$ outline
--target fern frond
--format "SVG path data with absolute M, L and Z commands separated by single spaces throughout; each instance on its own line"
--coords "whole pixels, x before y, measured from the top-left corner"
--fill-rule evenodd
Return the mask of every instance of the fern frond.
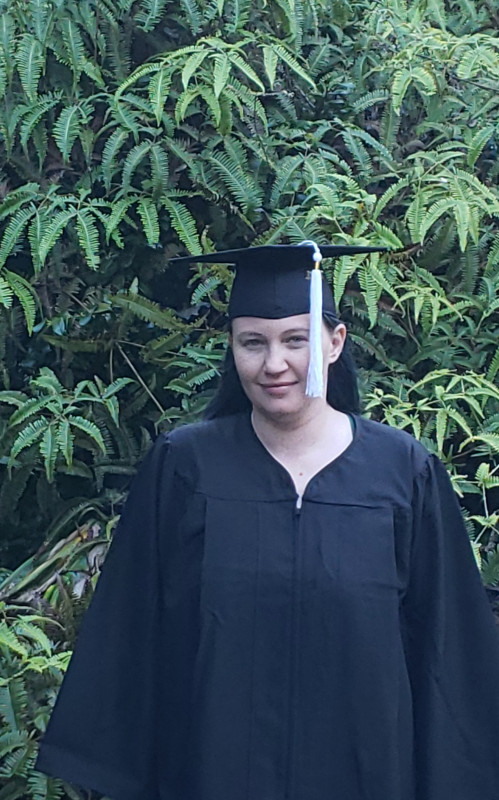
M 141 162 L 149 152 L 151 147 L 151 143 L 147 141 L 143 141 L 132 148 L 126 157 L 122 175 L 123 188 L 126 189 L 130 188 L 131 182 L 134 174 Z
M 0 735 L 0 759 L 3 759 L 7 754 L 20 747 L 24 746 L 28 743 L 29 735 L 27 730 L 16 730 L 12 731 L 7 731 L 1 734 Z M 22 788 L 20 792 L 16 797 L 20 798 L 22 793 Z
M 273 90 L 276 77 L 278 59 L 278 55 L 273 47 L 269 45 L 263 45 L 264 66 L 271 90 Z
M 32 34 L 26 33 L 20 36 L 15 56 L 19 75 L 23 89 L 25 93 L 31 101 L 35 100 L 39 81 L 44 64 L 42 45 Z
M 118 232 L 118 226 L 127 214 L 129 208 L 136 202 L 137 198 L 136 196 L 130 196 L 123 198 L 121 198 L 113 203 L 111 213 L 105 222 L 106 242 L 109 242 L 111 237 L 115 237 Z M 123 242 L 119 246 L 124 247 Z M 118 239 L 117 244 L 122 240 Z
M 284 194 L 295 191 L 295 187 L 291 188 L 286 192 L 289 183 L 299 169 L 303 167 L 303 156 L 287 156 L 279 161 L 278 166 L 277 175 L 272 189 L 270 201 L 272 208 L 277 208 L 279 204 L 279 200 Z
M 43 457 L 47 481 L 52 484 L 54 477 L 54 472 L 58 451 L 58 441 L 57 441 L 55 428 L 53 424 L 49 424 L 46 428 L 40 442 L 40 452 Z
M 467 163 L 470 168 L 474 167 L 474 166 L 485 146 L 493 136 L 495 130 L 493 126 L 489 125 L 484 128 L 476 132 L 470 142 L 468 148 L 467 159 Z
M 52 645 L 48 637 L 40 627 L 25 619 L 21 616 L 16 621 L 14 628 L 15 633 L 30 640 L 35 643 L 45 652 L 47 656 L 50 656 L 52 652 Z
M 28 652 L 26 647 L 15 633 L 13 629 L 8 626 L 6 622 L 2 620 L 0 623 L 0 645 L 25 658 L 28 658 Z M 6 695 L 7 687 L 0 686 L 0 713 L 7 718 L 7 705 L 8 699 Z M 17 728 L 14 712 L 11 715 L 11 726 L 15 731 Z
M 185 90 L 179 95 L 175 108 L 175 116 L 176 124 L 179 125 L 184 120 L 187 115 L 187 111 L 192 102 L 200 96 L 200 87 L 195 87 L 193 88 L 189 88 Z
M 130 131 L 122 128 L 117 128 L 108 138 L 104 147 L 102 155 L 101 169 L 106 189 L 110 189 L 115 170 L 115 165 L 116 157 L 122 146 L 130 136 Z
M 166 69 L 160 69 L 151 79 L 148 88 L 149 99 L 158 127 L 163 115 L 172 80 L 171 75 Z
M 243 58 L 238 52 L 229 52 L 229 61 L 240 70 L 248 79 L 252 83 L 262 92 L 265 92 L 265 88 L 259 77 L 253 69 Z
M 14 215 L 5 229 L 0 246 L 0 268 L 4 266 L 8 258 L 13 252 L 19 240 L 23 234 L 30 220 L 36 212 L 36 208 L 33 203 L 29 203 L 28 205 L 18 210 Z
M 53 128 L 53 132 L 54 138 L 63 158 L 64 163 L 68 163 L 71 151 L 76 140 L 80 135 L 83 124 L 88 122 L 88 118 L 82 114 L 82 110 L 80 105 L 70 105 L 63 108 Z
M 9 461 L 9 464 L 12 465 L 15 459 L 23 450 L 32 445 L 41 438 L 48 424 L 47 420 L 44 416 L 28 424 L 18 435 L 15 440 L 11 449 Z
M 85 255 L 86 262 L 91 269 L 97 270 L 100 264 L 99 241 L 99 235 L 95 220 L 89 210 L 81 209 L 77 211 L 76 220 L 76 225 L 79 243 Z
M 76 80 L 78 80 L 83 70 L 83 66 L 85 58 L 85 50 L 83 40 L 80 31 L 72 18 L 68 15 L 61 20 L 61 33 L 67 56 L 67 65 L 71 68 Z
M 157 71 L 163 67 L 159 62 L 148 62 L 138 67 L 134 72 L 123 81 L 117 89 L 115 95 L 116 105 L 118 106 L 122 95 L 131 87 L 147 75 Z M 176 56 L 179 56 L 180 51 L 176 51 Z
M 402 103 L 412 80 L 411 71 L 406 68 L 402 68 L 396 72 L 394 76 L 391 88 L 392 102 L 393 107 L 397 115 L 399 115 Z
M 191 78 L 195 75 L 202 64 L 209 54 L 209 50 L 205 48 L 197 48 L 188 58 L 185 63 L 181 73 L 181 80 L 184 91 L 188 89 Z
M 189 27 L 191 33 L 195 36 L 197 36 L 203 25 L 207 23 L 213 14 L 208 14 L 209 8 L 209 4 L 205 4 L 203 8 L 203 14 L 201 17 L 200 9 L 196 1 L 197 0 L 180 0 L 180 4 L 185 14 L 185 18 Z
M 486 377 L 490 382 L 494 382 L 495 378 L 499 371 L 499 346 L 498 346 L 489 366 L 487 372 Z
M 432 204 L 423 217 L 418 231 L 414 230 L 415 240 L 418 241 L 423 242 L 427 233 L 439 218 L 454 207 L 454 200 L 451 198 L 443 198 Z
M 74 438 L 70 428 L 70 425 L 67 419 L 63 419 L 59 422 L 56 435 L 58 447 L 69 467 L 72 465 L 73 458 Z
M 152 324 L 161 329 L 172 330 L 182 329 L 182 324 L 171 309 L 163 309 L 156 303 L 142 296 L 129 293 L 127 294 L 114 295 L 110 298 L 114 304 L 124 309 L 140 319 Z
M 23 112 L 22 117 L 22 121 L 20 129 L 20 139 L 23 149 L 26 150 L 28 146 L 28 141 L 34 130 L 42 118 L 61 101 L 62 93 L 57 93 L 49 93 L 38 97 L 36 102 L 34 102 L 27 107 L 27 111 Z
M 27 201 L 31 200 L 36 201 L 39 197 L 39 183 L 31 182 L 22 185 L 16 189 L 9 192 L 3 201 L 0 206 L 0 220 L 6 219 L 7 217 L 12 216 L 17 209 L 25 205 Z
M 166 0 L 141 0 L 138 13 L 135 14 L 134 20 L 138 27 L 147 32 L 151 31 L 156 27 L 165 11 L 166 4 Z
M 157 208 L 155 204 L 150 198 L 143 197 L 138 201 L 137 210 L 142 223 L 145 234 L 149 245 L 153 246 L 158 243 L 160 235 L 160 228 Z
M 0 301 L 1 305 L 5 308 L 11 308 L 13 299 L 13 293 L 12 288 L 9 284 L 4 277 L 0 276 Z
M 195 255 L 203 253 L 196 227 L 196 223 L 191 213 L 184 204 L 169 198 L 162 198 L 161 202 L 169 216 L 171 225 L 177 234 L 180 240 L 191 254 Z
M 36 314 L 36 294 L 34 289 L 28 281 L 23 276 L 5 269 L 4 276 L 13 293 L 17 298 L 23 310 L 28 331 L 30 335 L 33 331 Z
M 3 55 L 3 62 L 7 79 L 11 81 L 14 65 L 14 57 L 16 41 L 16 25 L 14 19 L 4 8 L 0 16 L 0 49 Z
M 38 376 L 30 381 L 30 385 L 35 388 L 46 392 L 59 400 L 65 391 L 64 387 L 53 370 L 48 367 L 42 367 L 39 372 Z
M 159 197 L 165 193 L 168 185 L 169 171 L 169 166 L 167 153 L 159 143 L 153 143 L 150 148 L 149 154 L 151 173 L 152 190 L 155 198 Z
M 312 89 L 316 90 L 316 85 L 314 81 L 300 64 L 293 54 L 281 43 L 274 41 L 270 46 L 273 48 L 279 59 L 287 65 L 291 71 L 309 85 Z
M 222 116 L 222 106 L 211 88 L 205 86 L 199 88 L 199 94 L 205 101 L 214 119 L 215 127 L 220 128 Z
M 101 432 L 95 423 L 79 415 L 68 415 L 67 420 L 72 427 L 82 431 L 88 436 L 97 444 L 104 454 L 106 453 L 106 447 Z
M 250 208 L 255 208 L 260 206 L 262 202 L 262 196 L 261 189 L 256 183 L 250 173 L 244 170 L 239 159 L 229 152 L 226 144 L 226 152 L 216 152 L 207 158 L 212 166 L 215 174 L 219 177 L 223 184 L 240 204 L 245 215 Z
M 407 210 L 406 215 L 412 240 L 415 241 L 420 241 L 420 233 L 423 220 L 425 216 L 425 194 L 419 190 Z
M 390 94 L 387 90 L 379 89 L 367 93 L 357 100 L 353 105 L 353 109 L 356 114 L 366 110 L 376 104 L 381 102 L 385 102 L 390 98 Z
M 346 146 L 351 154 L 359 169 L 366 177 L 370 176 L 372 173 L 372 163 L 369 154 L 360 140 L 356 137 L 351 129 L 348 129 L 341 134 Z

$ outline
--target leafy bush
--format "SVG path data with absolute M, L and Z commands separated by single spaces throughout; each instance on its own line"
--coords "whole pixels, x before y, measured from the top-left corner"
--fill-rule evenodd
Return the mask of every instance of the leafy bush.
M 499 266 L 497 125 L 499 120 L 497 20 L 486 0 L 387 1 L 249 0 L 179 0 L 0 0 L 0 363 L 1 515 L 0 562 L 10 569 L 0 587 L 4 600 L 46 603 L 58 613 L 70 607 L 72 594 L 95 580 L 86 555 L 107 542 L 129 478 L 157 430 L 196 418 L 209 398 L 224 353 L 223 316 L 231 275 L 223 265 L 191 273 L 170 267 L 168 258 L 182 253 L 313 238 L 319 242 L 380 243 L 396 253 L 341 258 L 329 275 L 355 347 L 367 414 L 412 432 L 445 461 L 463 501 L 470 535 L 487 584 L 498 586 L 499 348 L 497 337 Z M 41 798 L 59 789 L 23 785 L 22 792 Z M 118 421 L 116 393 L 119 387 L 121 407 Z

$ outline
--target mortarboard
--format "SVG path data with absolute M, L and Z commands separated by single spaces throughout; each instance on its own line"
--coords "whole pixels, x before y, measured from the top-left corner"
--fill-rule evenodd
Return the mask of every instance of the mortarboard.
M 236 272 L 229 302 L 228 312 L 230 320 L 242 316 L 248 316 L 277 319 L 310 312 L 310 362 L 307 386 L 307 396 L 323 396 L 321 335 L 320 331 L 323 313 L 337 317 L 332 291 L 319 268 L 323 258 L 333 258 L 341 256 L 386 251 L 384 247 L 369 246 L 327 245 L 319 248 L 315 242 L 308 240 L 296 245 L 267 245 L 171 259 L 171 263 L 215 263 L 234 264 Z

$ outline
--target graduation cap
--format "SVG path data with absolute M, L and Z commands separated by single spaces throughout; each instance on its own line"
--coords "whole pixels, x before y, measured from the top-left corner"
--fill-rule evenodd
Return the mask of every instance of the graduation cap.
M 322 259 L 358 254 L 385 251 L 384 247 L 368 246 L 328 245 L 320 247 L 310 239 L 296 245 L 266 245 L 172 259 L 172 263 L 215 263 L 234 264 L 236 272 L 229 302 L 228 312 L 230 320 L 242 316 L 248 316 L 277 319 L 310 312 L 310 358 L 306 392 L 307 396 L 320 397 L 323 393 L 321 327 L 323 313 L 337 318 L 332 292 L 320 269 Z

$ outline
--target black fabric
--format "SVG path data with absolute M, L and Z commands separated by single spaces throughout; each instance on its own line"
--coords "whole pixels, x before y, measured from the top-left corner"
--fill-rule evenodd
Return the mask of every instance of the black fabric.
M 499 796 L 499 691 L 495 677 L 499 668 L 499 642 L 455 496 L 443 465 L 408 435 L 357 416 L 352 444 L 308 483 L 299 512 L 291 477 L 256 438 L 247 413 L 182 428 L 158 440 L 136 479 L 41 748 L 37 768 L 120 800 L 496 800 Z
M 310 283 L 308 273 L 313 268 L 315 263 L 313 259 L 314 247 L 306 243 L 299 245 L 268 245 L 172 259 L 172 263 L 196 262 L 233 264 L 236 268 L 236 272 L 230 298 L 228 312 L 230 320 L 242 316 L 261 317 L 275 319 L 309 312 Z M 342 246 L 327 245 L 319 247 L 323 258 L 383 251 L 387 248 L 368 246 Z M 323 278 L 323 311 L 336 317 L 336 310 L 331 290 L 327 282 Z

